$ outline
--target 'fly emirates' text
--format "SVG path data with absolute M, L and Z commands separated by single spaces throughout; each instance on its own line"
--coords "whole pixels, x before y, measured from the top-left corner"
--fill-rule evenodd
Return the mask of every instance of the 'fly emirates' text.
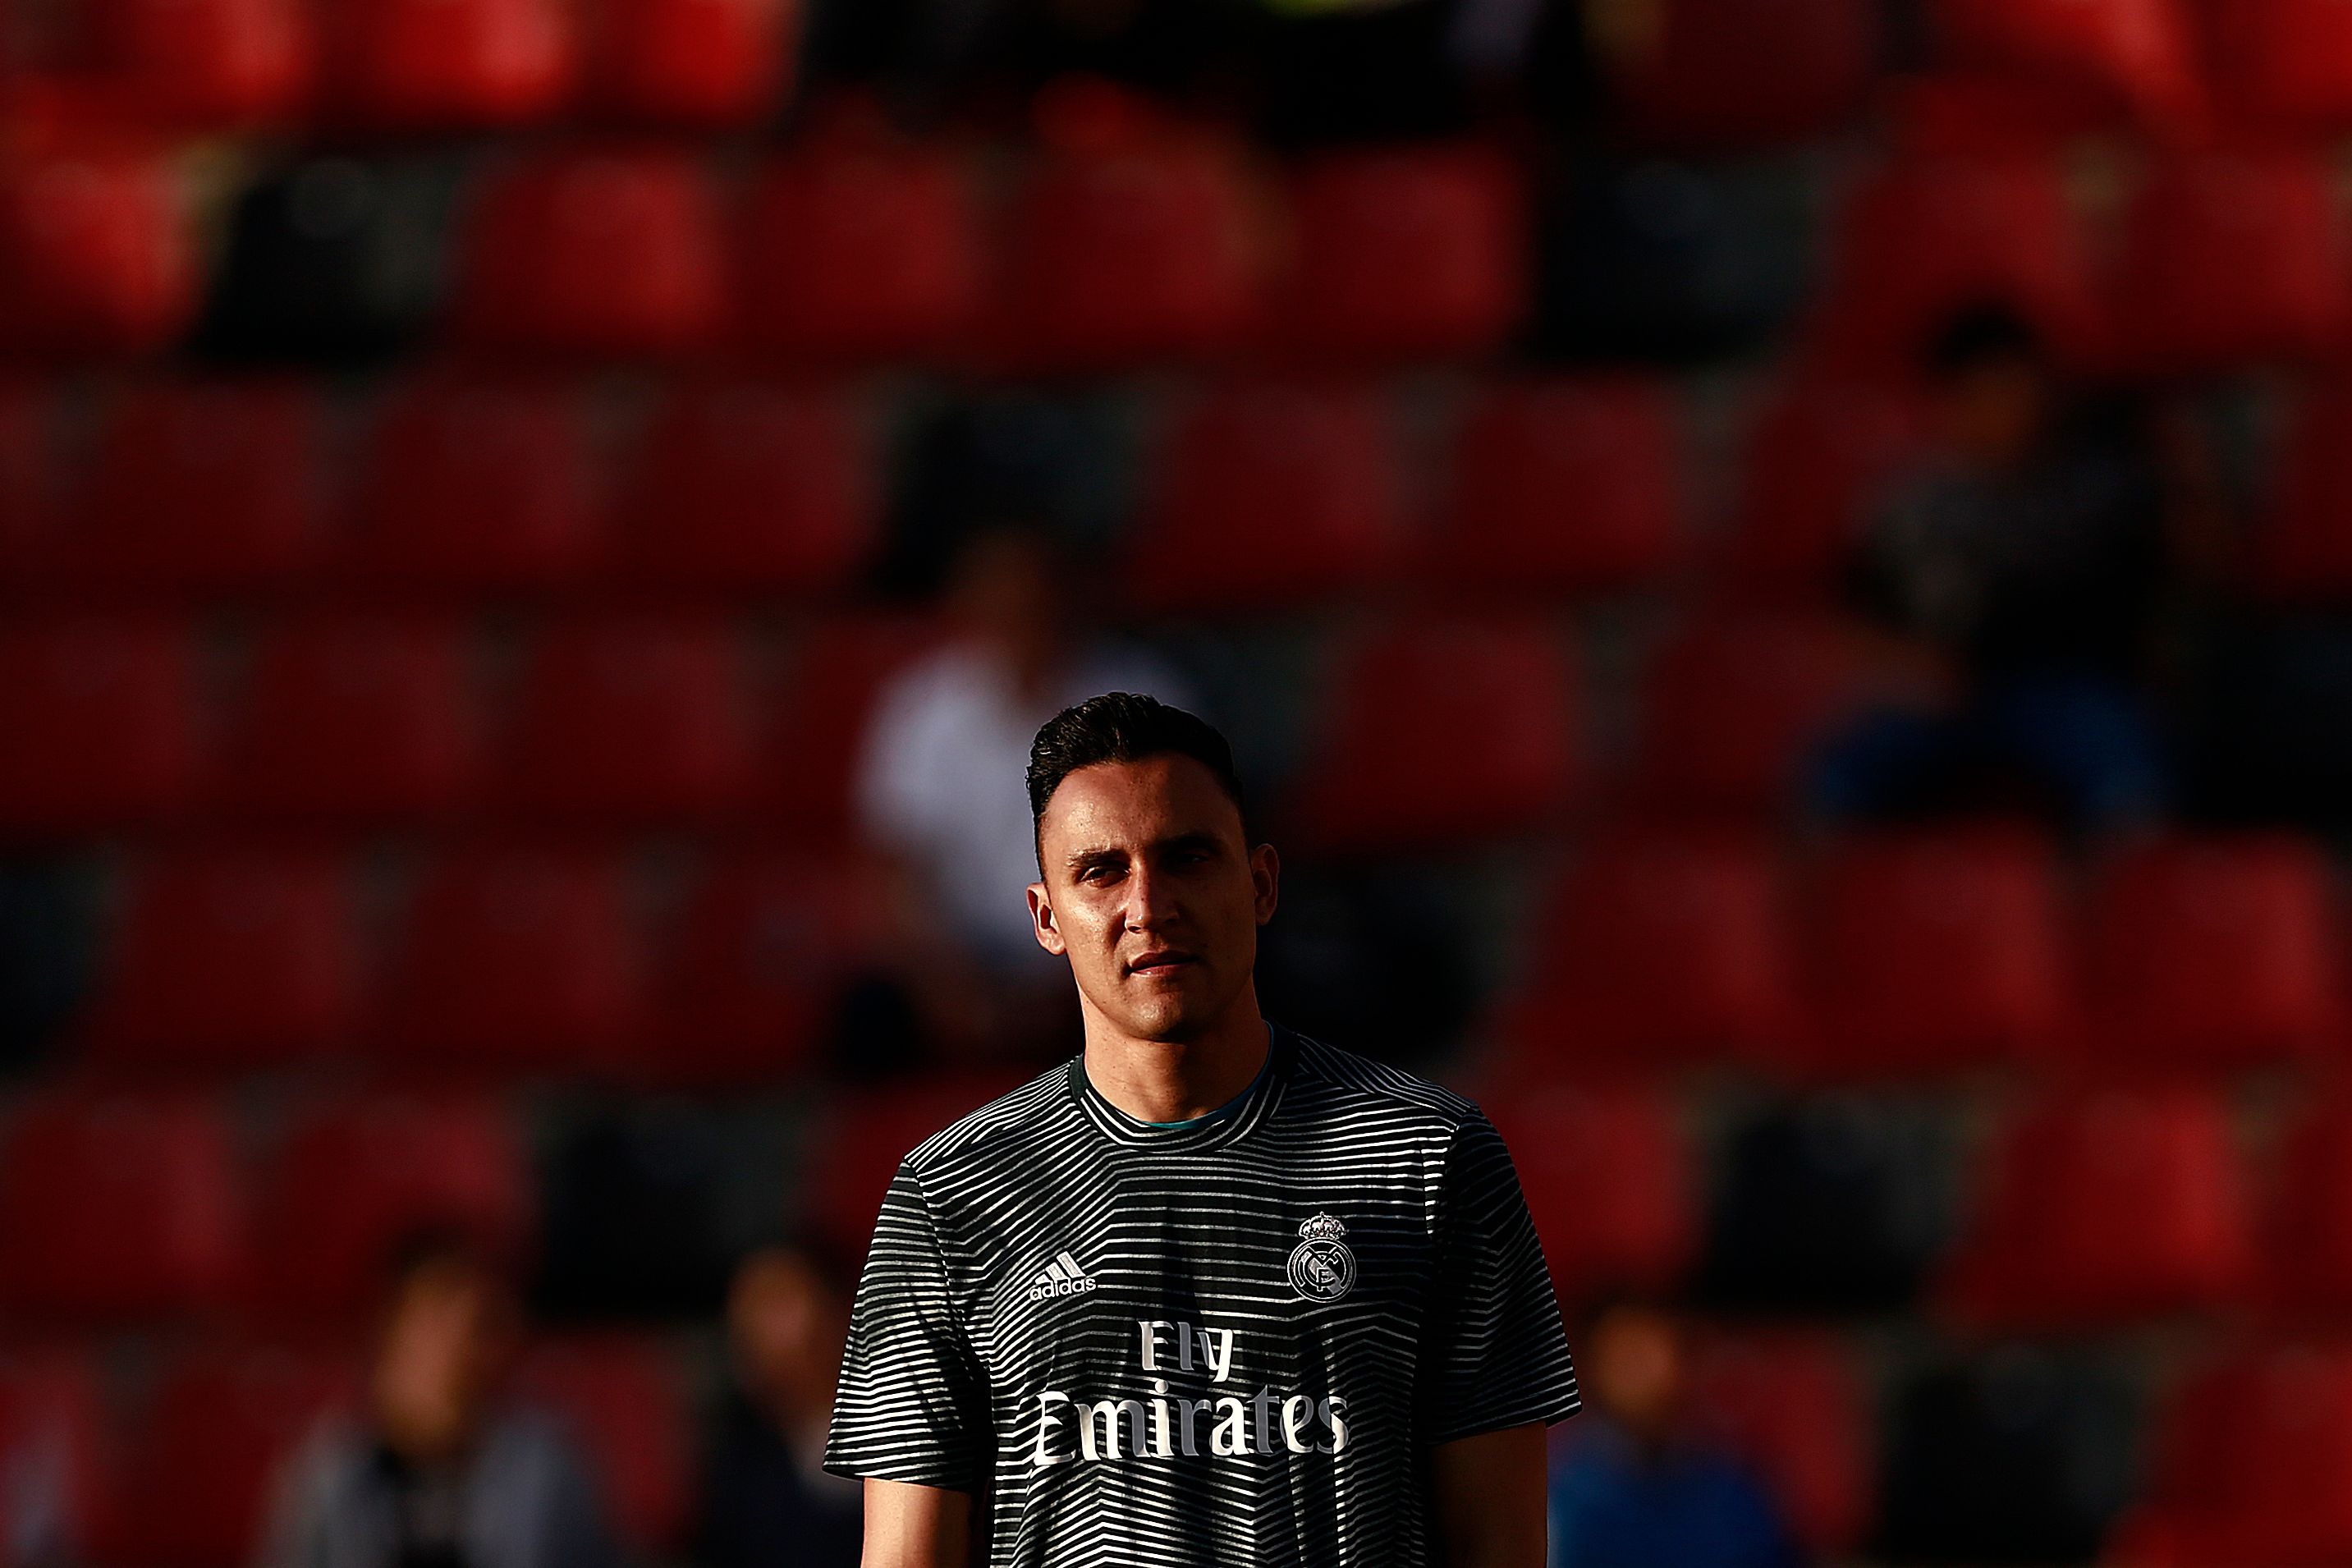
M 1049 1387 L 1037 1394 L 1037 1431 L 1031 1457 L 1034 1468 L 1086 1460 L 1192 1456 L 1234 1457 L 1339 1452 L 1349 1440 L 1344 1397 L 1335 1394 L 1321 1399 L 1261 1387 L 1248 1398 L 1230 1394 L 1197 1399 L 1171 1394 L 1166 1377 L 1150 1378 L 1150 1397 L 1085 1400 Z M 1226 1382 L 1233 1369 L 1235 1331 L 1158 1320 L 1139 1320 L 1140 1365 L 1145 1373 L 1206 1372 L 1213 1384 Z

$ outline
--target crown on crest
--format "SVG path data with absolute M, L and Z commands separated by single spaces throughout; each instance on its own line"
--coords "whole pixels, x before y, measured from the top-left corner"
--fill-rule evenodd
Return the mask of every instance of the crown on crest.
M 1328 1214 L 1318 1213 L 1301 1223 L 1298 1229 L 1302 1238 L 1308 1240 L 1334 1240 L 1345 1236 L 1346 1228 L 1341 1222 Z

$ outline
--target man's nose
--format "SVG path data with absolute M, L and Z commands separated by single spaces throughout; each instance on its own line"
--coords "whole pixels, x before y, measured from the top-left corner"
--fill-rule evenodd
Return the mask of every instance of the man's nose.
M 1130 873 L 1126 924 L 1131 929 L 1143 930 L 1164 922 L 1175 913 L 1175 886 L 1172 879 L 1161 877 L 1148 868 L 1139 868 Z

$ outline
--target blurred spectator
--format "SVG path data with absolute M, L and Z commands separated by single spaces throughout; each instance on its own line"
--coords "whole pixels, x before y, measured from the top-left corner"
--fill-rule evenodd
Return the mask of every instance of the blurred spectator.
M 835 1382 L 847 1331 L 851 1272 L 847 1260 L 814 1236 L 802 1236 L 753 1251 L 740 1266 L 729 1296 L 727 1321 L 733 1363 L 731 1380 L 705 1462 L 696 1560 L 706 1568 L 856 1568 L 862 1541 L 862 1483 L 821 1468 Z
M 1581 1383 L 1594 1402 L 1585 1419 L 1557 1429 L 1549 1493 L 1550 1568 L 1792 1568 L 1801 1558 L 1764 1487 L 1729 1457 L 1697 1446 L 1685 1428 L 1688 1351 L 1685 1328 L 1673 1311 L 1626 1298 L 1606 1303 L 1591 1315 L 1589 1331 L 1576 1342 Z
M 435 1229 L 403 1247 L 378 1335 L 362 1418 L 327 1422 L 293 1455 L 279 1480 L 259 1568 L 614 1568 L 621 1560 L 592 1488 L 585 1462 L 551 1417 L 507 1399 L 503 1387 L 522 1331 L 520 1308 L 501 1260 L 461 1233 Z
M 1894 696 L 1833 739 L 1813 761 L 1812 803 L 1832 817 L 1890 817 L 1975 804 L 2021 781 L 2074 826 L 2094 830 L 2147 821 L 2166 810 L 2174 787 L 2166 746 L 2147 688 L 2155 617 L 2173 558 L 2168 540 L 2179 498 L 2150 411 L 2129 397 L 2090 395 L 2067 385 L 2034 329 L 2003 306 L 1964 310 L 1937 334 L 1926 363 L 1934 440 L 1930 450 L 1892 487 L 1849 560 L 1849 595 L 1877 629 L 1877 650 Z
M 858 763 L 857 816 L 862 836 L 893 863 L 895 917 L 911 961 L 895 981 L 906 989 L 934 1038 L 967 1053 L 1033 1055 L 1075 1044 L 1061 1025 L 1073 1022 L 1066 965 L 1036 946 L 1023 892 L 1038 873 L 1024 776 L 1036 728 L 1064 708 L 1103 690 L 1131 690 L 1191 707 L 1183 684 L 1154 658 L 1103 638 L 1080 622 L 1079 607 L 1094 600 L 1045 531 L 1013 523 L 980 529 L 961 548 L 945 598 L 954 634 L 939 651 L 907 668 L 877 694 Z

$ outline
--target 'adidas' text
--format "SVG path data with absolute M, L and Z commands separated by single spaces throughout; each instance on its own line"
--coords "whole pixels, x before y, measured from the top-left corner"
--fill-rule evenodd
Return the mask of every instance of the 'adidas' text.
M 1066 1248 L 1036 1278 L 1027 1291 L 1027 1300 L 1034 1301 L 1089 1292 L 1097 1289 L 1097 1283 L 1080 1266 Z

